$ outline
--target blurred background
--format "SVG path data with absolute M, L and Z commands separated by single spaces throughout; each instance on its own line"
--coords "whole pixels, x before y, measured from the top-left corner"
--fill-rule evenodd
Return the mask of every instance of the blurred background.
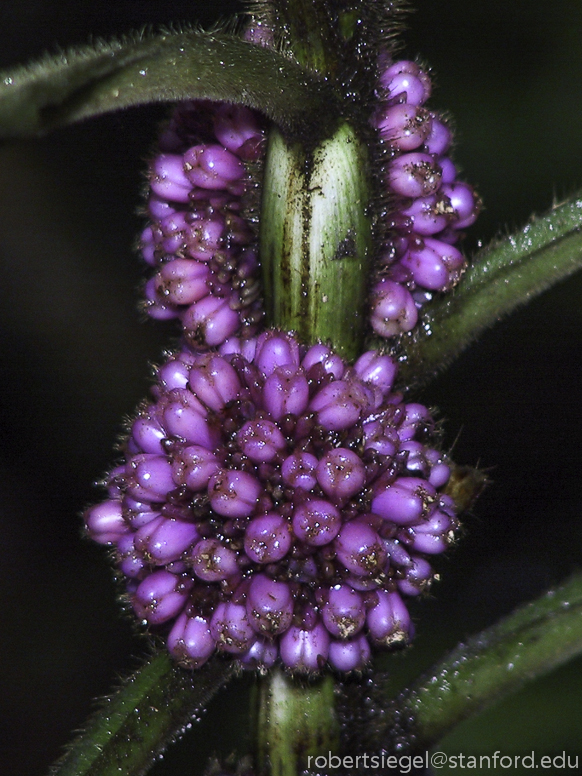
M 0 697 L 0 761 L 11 776 L 42 776 L 90 711 L 92 698 L 110 691 L 117 677 L 134 667 L 145 647 L 118 612 L 112 575 L 103 551 L 81 538 L 80 510 L 101 497 L 92 484 L 108 469 L 123 422 L 149 388 L 149 363 L 158 361 L 174 330 L 142 321 L 136 311 L 142 267 L 132 247 L 143 223 L 137 214 L 145 164 L 165 108 L 132 109 L 63 130 L 43 139 L 0 146 L 0 407 L 0 506 L 3 685 Z M 580 360 L 582 351 L 582 276 L 566 281 L 496 327 L 416 398 L 439 408 L 446 425 L 445 446 L 454 446 L 455 461 L 487 468 L 493 483 L 464 522 L 466 536 L 439 566 L 443 578 L 431 597 L 414 608 L 419 634 L 412 650 L 382 659 L 397 688 L 455 644 L 560 581 L 582 565 Z M 441 3 L 423 1 L 409 19 L 402 53 L 432 67 L 435 84 L 430 106 L 453 115 L 458 143 L 454 158 L 484 199 L 485 210 L 467 240 L 467 250 L 519 226 L 582 186 L 582 4 L 577 0 L 451 0 Z M 0 64 L 2 68 L 97 37 L 108 37 L 148 26 L 197 21 L 207 25 L 238 6 L 181 0 L 117 0 L 116 5 L 92 0 L 5 0 L 0 5 Z M 439 748 L 468 754 L 582 753 L 582 662 L 580 658 L 462 726 Z M 215 698 L 194 746 L 188 736 L 154 767 L 153 774 L 199 774 L 213 749 L 244 750 L 247 678 Z

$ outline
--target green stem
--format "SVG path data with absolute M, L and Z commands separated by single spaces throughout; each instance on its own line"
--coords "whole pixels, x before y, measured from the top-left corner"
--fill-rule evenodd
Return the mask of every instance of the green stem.
M 362 351 L 372 234 L 367 208 L 370 200 L 368 151 L 350 124 L 342 120 L 333 132 L 319 132 L 315 125 L 310 137 L 299 142 L 286 139 L 278 129 L 271 129 L 263 182 L 260 245 L 268 325 L 295 331 L 303 343 L 328 342 L 347 359 L 354 360 Z M 310 682 L 274 670 L 259 683 L 257 711 L 257 763 L 261 774 L 292 776 L 314 766 L 308 760 L 339 749 L 339 732 L 332 676 Z M 339 50 L 337 32 L 331 28 L 327 2 L 281 0 L 276 7 L 277 23 L 292 52 L 303 66 L 329 74 L 336 73 Z M 328 112 L 332 105 L 321 103 L 322 112 Z
M 335 712 L 334 681 L 331 675 L 310 682 L 289 677 L 279 669 L 273 669 L 269 675 L 260 679 L 257 694 L 256 731 L 258 767 L 261 774 L 268 773 L 274 776 L 295 776 L 307 769 L 315 769 L 309 759 L 331 752 L 337 754 L 339 746 L 339 727 Z
M 319 339 L 330 342 L 346 358 L 355 359 L 362 350 L 368 272 L 371 253 L 371 229 L 367 209 L 369 193 L 367 151 L 349 125 L 343 122 L 337 131 L 309 152 L 299 143 L 289 144 L 276 129 L 271 133 L 266 164 L 261 221 L 261 254 L 268 319 L 271 325 L 295 331 L 303 342 L 310 343 Z
M 517 610 L 505 619 L 460 645 L 396 699 L 388 700 L 381 682 L 376 684 L 370 706 L 375 710 L 363 726 L 363 738 L 358 744 L 362 751 L 375 751 L 380 748 L 393 752 L 404 746 L 413 752 L 423 750 L 435 744 L 461 722 L 518 689 L 527 682 L 544 675 L 582 652 L 582 574 L 578 574 L 560 588 L 548 592 L 537 600 Z
M 278 0 L 276 7 L 277 17 L 277 25 L 288 45 L 299 62 L 306 68 L 323 73 L 335 75 L 337 69 L 339 49 L 334 23 L 326 0 L 322 2 L 315 2 L 311 0 Z
M 128 678 L 112 696 L 101 702 L 100 707 L 89 721 L 86 728 L 70 746 L 62 759 L 51 771 L 51 776 L 120 776 L 136 776 L 145 773 L 165 748 L 206 705 L 215 692 L 233 676 L 232 666 L 220 660 L 215 660 L 195 672 L 178 668 L 165 649 L 153 655 L 144 665 Z
M 492 326 L 516 308 L 582 267 L 582 191 L 575 197 L 551 210 L 547 215 L 531 222 L 519 232 L 493 244 L 477 254 L 459 286 L 453 294 L 446 295 L 427 306 L 423 316 L 425 325 L 414 335 L 406 346 L 406 361 L 402 364 L 401 377 L 405 382 L 427 380 L 436 372 L 445 368 L 474 340 L 487 328 Z

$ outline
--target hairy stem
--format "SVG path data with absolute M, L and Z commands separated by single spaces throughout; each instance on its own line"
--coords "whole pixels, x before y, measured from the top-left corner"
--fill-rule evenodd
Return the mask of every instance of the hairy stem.
M 114 694 L 104 700 L 87 724 L 86 728 L 70 746 L 62 759 L 51 771 L 51 776 L 120 776 L 137 776 L 146 772 L 160 754 L 192 719 L 203 710 L 212 696 L 233 676 L 232 666 L 220 660 L 215 660 L 195 672 L 178 668 L 165 649 L 152 655 L 137 671 L 127 678 Z

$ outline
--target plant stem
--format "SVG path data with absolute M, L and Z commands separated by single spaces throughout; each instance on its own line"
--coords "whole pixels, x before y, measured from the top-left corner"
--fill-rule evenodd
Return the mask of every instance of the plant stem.
M 355 359 L 362 351 L 368 271 L 371 252 L 371 227 L 366 211 L 369 197 L 367 151 L 348 123 L 342 123 L 338 130 L 308 153 L 300 143 L 289 144 L 277 130 L 273 130 L 270 137 L 265 174 L 261 223 L 261 256 L 269 324 L 293 331 L 305 342 L 328 341 L 346 358 Z
M 157 757 L 194 717 L 202 711 L 216 691 L 233 676 L 232 666 L 220 660 L 214 660 L 195 672 L 178 667 L 165 649 L 155 654 L 139 669 L 124 681 L 123 685 L 110 697 L 105 699 L 88 723 L 86 728 L 70 746 L 62 759 L 51 771 L 51 776 L 120 776 L 137 776 L 146 772 Z
M 345 357 L 353 360 L 361 351 L 365 318 L 364 309 L 371 229 L 365 210 L 368 201 L 366 152 L 350 127 L 344 123 L 332 137 L 325 139 L 310 153 L 299 143 L 289 144 L 276 129 L 271 132 L 263 189 L 261 224 L 261 256 L 269 325 L 296 331 L 303 342 L 328 341 Z M 287 676 L 278 669 L 261 679 L 257 708 L 257 753 L 260 772 L 278 776 L 294 776 L 308 766 L 307 757 L 337 750 L 338 725 L 331 676 L 311 682 Z
M 368 150 L 351 125 L 342 119 L 333 132 L 318 132 L 314 125 L 311 136 L 290 142 L 278 129 L 271 129 L 263 182 L 260 245 L 268 325 L 294 331 L 305 344 L 321 340 L 329 343 L 344 357 L 352 361 L 362 352 L 372 235 L 368 206 L 370 200 Z M 332 676 L 312 681 L 287 676 L 280 670 L 274 670 L 260 681 L 256 711 L 258 768 L 272 776 L 293 776 L 309 767 L 308 758 L 339 749 L 339 733 Z M 328 3 L 308 0 L 283 0 L 277 6 L 278 24 L 300 64 L 328 74 L 336 72 L 339 47 L 331 44 Z M 331 104 L 321 103 L 322 112 L 330 111 Z
M 258 767 L 260 773 L 268 773 L 279 776 L 295 776 L 310 767 L 309 758 L 330 752 L 336 753 L 339 746 L 339 726 L 333 710 L 335 705 L 333 676 L 329 675 L 314 681 L 297 680 L 288 676 L 278 668 L 259 680 L 257 696 L 256 730 Z

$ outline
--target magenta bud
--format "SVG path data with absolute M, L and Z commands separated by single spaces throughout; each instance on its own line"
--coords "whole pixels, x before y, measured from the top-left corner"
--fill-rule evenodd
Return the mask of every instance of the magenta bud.
M 237 574 L 238 570 L 237 556 L 235 552 L 222 544 L 218 539 L 203 539 L 194 546 L 191 555 L 191 562 L 194 572 L 198 578 L 206 582 L 216 582 L 224 580 Z
M 156 246 L 151 226 L 147 226 L 142 232 L 139 245 L 142 257 L 147 264 L 154 267 L 157 263 Z
M 442 190 L 442 194 L 449 198 L 451 207 L 454 213 L 454 218 L 453 225 L 455 229 L 463 229 L 473 224 L 477 217 L 479 212 L 479 202 L 472 187 L 465 183 L 458 182 L 443 185 Z
M 175 154 L 160 154 L 152 161 L 151 170 L 152 175 L 150 184 L 153 192 L 162 199 L 166 199 L 174 202 L 187 203 L 189 200 L 189 194 L 193 186 L 184 173 L 182 156 Z
M 245 171 L 244 166 L 240 160 L 226 149 L 218 145 L 198 145 L 189 149 L 184 155 L 183 159 L 185 176 L 193 185 L 204 189 L 217 190 L 226 188 L 229 182 L 242 179 Z
M 404 406 L 405 413 L 405 417 L 402 424 L 398 430 L 398 434 L 402 442 L 404 442 L 414 438 L 418 431 L 432 433 L 434 430 L 434 422 L 428 410 L 425 406 L 418 403 L 409 403 Z
M 150 574 L 140 583 L 133 597 L 133 605 L 136 612 L 139 617 L 146 620 L 151 625 L 157 625 L 167 621 L 178 615 L 185 605 L 189 591 L 192 587 L 194 581 L 185 576 L 180 577 L 163 569 L 159 569 Z
M 380 133 L 381 138 L 385 140 L 394 148 L 400 151 L 411 151 L 420 147 L 425 141 L 431 130 L 432 124 L 432 115 L 424 109 L 408 103 L 400 103 L 384 109 L 380 111 L 374 123 Z
M 433 157 L 426 153 L 413 152 L 396 157 L 390 164 L 388 172 L 388 178 L 391 188 L 399 195 L 412 198 L 429 196 L 437 191 L 441 182 L 441 170 Z
M 171 470 L 171 464 L 168 458 L 163 455 L 144 454 L 135 455 L 127 463 L 128 481 L 128 493 L 134 497 L 146 500 L 163 500 L 169 491 L 173 490 L 175 486 L 173 480 Z
M 317 623 L 312 630 L 303 630 L 296 626 L 291 626 L 283 635 L 280 640 L 280 651 L 281 659 L 284 665 L 294 671 L 306 673 L 321 671 L 324 667 L 328 657 L 330 645 L 330 636 L 326 629 L 321 623 Z
M 251 161 L 259 158 L 264 144 L 264 135 L 259 126 L 255 113 L 247 107 L 240 105 L 223 104 L 218 106 L 214 119 L 214 128 L 217 139 L 224 147 L 242 159 Z
M 277 367 L 287 366 L 292 367 L 296 372 L 300 362 L 299 347 L 296 339 L 291 335 L 275 330 L 268 330 L 261 335 L 257 341 L 255 359 L 255 363 L 263 374 L 267 377 L 273 373 Z
M 398 450 L 400 443 L 398 435 L 395 429 L 384 423 L 380 420 L 372 420 L 364 423 L 365 443 L 365 449 L 372 449 L 385 456 L 394 456 Z
M 218 429 L 210 423 L 205 409 L 200 404 L 200 409 L 196 409 L 184 396 L 190 392 L 184 390 L 183 395 L 177 397 L 176 401 L 172 401 L 165 407 L 163 415 L 164 425 L 169 434 L 180 437 L 189 443 L 211 449 L 216 447 L 220 438 Z
M 229 307 L 229 299 L 208 295 L 188 308 L 181 316 L 182 323 L 187 337 L 194 345 L 198 342 L 202 342 L 211 347 L 215 347 L 221 344 L 236 331 L 240 324 L 239 314 Z
M 440 533 L 431 533 L 417 532 L 416 527 L 409 529 L 411 537 L 410 547 L 416 551 L 430 555 L 443 553 L 450 546 L 450 540 L 448 536 Z
M 139 578 L 142 574 L 145 567 L 145 561 L 141 552 L 136 549 L 135 544 L 136 533 L 126 533 L 120 537 L 117 543 L 117 562 L 122 573 L 130 579 Z
M 181 520 L 177 520 L 161 517 L 154 520 L 138 530 L 136 534 L 135 547 L 140 551 L 155 565 L 162 565 L 178 559 L 191 545 L 200 538 L 195 525 Z
M 371 651 L 367 637 L 362 634 L 354 638 L 344 641 L 331 640 L 329 650 L 329 662 L 333 668 L 339 671 L 346 672 L 362 670 L 371 658 Z
M 246 339 L 237 336 L 233 336 L 226 340 L 219 348 L 219 353 L 223 356 L 234 354 L 242 355 L 246 361 L 250 363 L 254 360 L 256 349 L 256 338 Z
M 265 408 L 276 422 L 280 420 L 286 415 L 290 414 L 298 416 L 304 412 L 307 407 L 309 396 L 309 387 L 303 371 L 293 366 L 282 366 L 276 368 L 266 379 L 263 390 L 263 400 Z
M 294 600 L 288 584 L 284 582 L 279 582 L 272 579 L 263 574 L 257 574 L 252 577 L 247 594 L 246 605 L 247 616 L 254 630 L 260 635 L 271 637 L 284 633 L 292 623 Z
M 307 491 L 311 491 L 317 483 L 316 470 L 318 464 L 318 460 L 313 454 L 302 452 L 297 452 L 283 460 L 281 471 L 284 483 L 293 489 L 298 488 Z
M 205 264 L 187 259 L 174 259 L 162 265 L 155 278 L 157 292 L 163 301 L 176 305 L 191 304 L 203 298 L 210 292 L 207 284 L 210 277 L 210 271 Z
M 342 524 L 340 512 L 330 503 L 321 499 L 308 499 L 295 510 L 292 521 L 293 530 L 298 539 L 312 546 L 320 546 L 330 543 L 337 536 Z
M 342 378 L 346 370 L 345 364 L 342 358 L 331 350 L 328 346 L 321 344 L 316 344 L 309 348 L 301 362 L 303 368 L 307 373 L 315 364 L 320 364 L 325 374 L 331 375 L 338 380 Z
M 156 286 L 156 278 L 152 277 L 145 283 L 144 290 L 145 309 L 148 316 L 156 320 L 170 320 L 178 317 L 179 312 L 179 308 L 169 302 L 166 302 L 160 299 Z
M 341 639 L 352 638 L 361 630 L 365 622 L 365 612 L 364 599 L 360 593 L 345 585 L 337 585 L 328 590 L 327 599 L 321 609 L 321 615 L 323 623 L 332 636 Z
M 425 197 L 420 197 L 414 200 L 410 206 L 402 210 L 403 215 L 410 218 L 412 222 L 412 227 L 414 231 L 422 235 L 427 236 L 433 235 L 443 230 L 447 225 L 449 216 L 447 214 L 447 199 L 441 189 L 437 195 L 433 194 Z
M 153 193 L 149 196 L 147 209 L 149 214 L 153 220 L 160 221 L 176 212 L 175 207 L 169 202 Z
M 223 469 L 214 474 L 208 483 L 208 493 L 212 509 L 220 515 L 228 517 L 246 517 L 251 515 L 255 509 L 262 489 L 260 483 L 251 475 L 242 471 Z
M 155 415 L 153 413 L 149 414 L 143 413 L 133 423 L 131 429 L 131 437 L 140 451 L 145 453 L 162 455 L 164 451 L 162 443 L 166 436 L 166 432 Z
M 394 360 L 388 355 L 382 355 L 375 351 L 367 351 L 354 363 L 354 369 L 359 378 L 365 382 L 370 383 L 381 390 L 385 394 L 389 394 L 397 374 L 398 367 Z
M 210 623 L 210 631 L 218 649 L 233 654 L 242 654 L 248 650 L 256 637 L 255 632 L 251 626 L 244 606 L 229 602 L 219 603 L 212 616 Z
M 411 625 L 410 617 L 407 609 L 398 593 L 379 590 L 375 593 L 378 602 L 368 611 L 367 618 L 368 631 L 374 641 L 388 646 L 401 641 L 408 641 Z
M 375 332 L 383 337 L 389 338 L 411 330 L 416 325 L 418 318 L 418 313 L 413 299 L 408 290 L 394 281 L 385 279 L 375 285 L 372 295 L 371 304 L 370 323 Z
M 151 504 L 143 503 L 141 508 L 131 509 L 127 509 L 124 504 L 124 516 L 126 521 L 131 527 L 135 531 L 151 522 L 162 514 L 158 511 L 154 511 Z
M 84 517 L 86 526 L 90 537 L 95 541 L 101 544 L 110 545 L 116 543 L 122 535 L 126 533 L 130 529 L 124 520 L 120 501 L 114 500 L 107 500 L 88 509 Z
M 452 134 L 449 128 L 439 119 L 435 116 L 433 116 L 432 126 L 425 141 L 425 146 L 430 154 L 440 156 L 448 151 L 450 147 L 452 139 Z
M 193 668 L 198 668 L 206 662 L 215 650 L 215 642 L 211 635 L 208 621 L 200 616 L 189 616 L 184 612 L 177 619 L 168 637 L 168 648 L 180 664 Z
M 289 524 L 282 516 L 276 513 L 270 513 L 252 519 L 246 530 L 244 544 L 246 554 L 253 562 L 265 564 L 275 562 L 284 558 L 292 546 L 292 536 Z
M 396 96 L 394 92 L 396 88 L 395 84 L 400 83 L 395 77 L 400 76 L 404 77 L 409 76 L 413 76 L 421 83 L 423 90 L 420 99 L 423 102 L 429 98 L 431 93 L 431 82 L 430 78 L 415 62 L 408 60 L 400 60 L 387 67 L 380 75 L 380 86 L 384 88 L 390 88 L 390 96 Z M 408 102 L 416 102 L 410 96 L 414 96 L 415 90 L 409 87 L 407 94 L 409 92 Z
M 208 262 L 220 250 L 223 245 L 225 235 L 226 225 L 224 218 L 220 214 L 215 214 L 211 217 L 204 217 L 191 223 L 184 237 L 185 241 L 185 251 L 188 256 L 200 262 Z
M 347 570 L 359 576 L 372 576 L 385 569 L 387 565 L 387 553 L 379 536 L 371 527 L 362 522 L 351 521 L 344 524 L 335 542 L 337 557 Z
M 441 169 L 442 173 L 442 183 L 451 183 L 455 182 L 457 174 L 457 170 L 455 165 L 449 157 L 442 157 L 438 159 L 438 163 Z M 455 239 L 459 238 L 455 234 Z
M 157 382 L 168 392 L 176 388 L 184 389 L 187 386 L 189 377 L 189 366 L 182 361 L 179 357 L 173 357 L 157 369 Z
M 275 423 L 265 419 L 261 419 L 246 422 L 237 434 L 237 440 L 242 452 L 255 463 L 261 463 L 273 461 L 286 447 L 286 442 L 285 438 Z
M 379 515 L 383 518 L 399 525 L 411 525 L 426 517 L 434 507 L 434 503 L 436 499 L 436 491 L 426 480 L 413 477 L 401 477 L 388 487 L 384 487 L 379 483 L 371 505 L 372 512 Z
M 408 252 L 400 260 L 401 265 L 410 271 L 412 277 L 416 283 L 424 288 L 432 290 L 445 290 L 449 284 L 449 273 L 446 266 L 437 252 L 433 250 L 422 241 L 415 241 Z
M 416 76 L 410 73 L 404 72 L 396 73 L 390 76 L 386 72 L 381 78 L 381 86 L 386 90 L 388 98 L 392 100 L 399 98 L 404 99 L 409 103 L 416 106 L 420 106 L 427 100 L 429 95 L 422 81 Z
M 459 270 L 463 268 L 466 262 L 461 252 L 451 244 L 432 238 L 424 238 L 424 245 L 434 251 L 443 263 L 449 272 L 458 274 Z
M 365 394 L 364 386 L 353 381 L 337 380 L 319 390 L 310 403 L 309 408 L 318 413 L 318 422 L 326 429 L 332 431 L 338 431 L 346 429 L 354 425 L 368 405 L 369 397 Z
M 343 501 L 355 495 L 363 486 L 365 482 L 365 468 L 359 456 L 351 450 L 343 448 L 334 448 L 324 455 L 319 462 L 316 471 L 317 480 L 325 494 L 331 498 Z
M 227 403 L 238 398 L 241 388 L 240 381 L 236 372 L 230 363 L 222 357 L 214 353 L 208 353 L 198 359 L 196 365 L 191 368 L 189 378 L 189 386 L 198 399 L 211 409 L 217 411 L 223 409 Z
M 429 586 L 433 576 L 433 572 L 431 566 L 424 558 L 414 557 L 410 565 L 406 570 L 404 578 L 398 580 L 397 585 L 400 592 L 406 595 L 415 596 L 425 591 Z
M 177 485 L 182 485 L 195 492 L 206 488 L 210 479 L 220 468 L 219 463 L 215 455 L 206 448 L 199 445 L 191 445 L 179 451 L 172 461 L 172 475 Z
M 238 658 L 243 668 L 250 670 L 258 669 L 263 671 L 273 666 L 278 656 L 278 649 L 277 645 L 274 641 L 261 638 L 257 638 L 251 645 L 247 651 L 240 655 Z

